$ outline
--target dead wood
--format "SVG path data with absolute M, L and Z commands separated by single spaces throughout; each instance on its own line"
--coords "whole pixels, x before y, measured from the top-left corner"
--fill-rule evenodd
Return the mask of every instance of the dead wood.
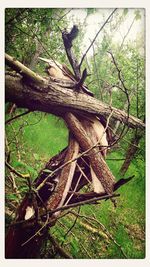
M 67 113 L 64 118 L 70 130 L 74 135 L 79 144 L 83 151 L 86 151 L 92 148 L 92 149 L 88 154 L 87 152 L 87 156 L 94 171 L 97 177 L 100 181 L 102 184 L 102 185 L 107 193 L 110 194 L 113 192 L 114 182 L 115 184 L 115 179 L 111 172 L 106 163 L 100 154 L 97 147 L 93 147 L 93 143 L 86 133 L 80 122 L 73 114 L 69 113 Z
M 130 115 L 127 123 L 127 114 L 123 111 L 115 108 L 103 103 L 100 101 L 83 93 L 74 92 L 73 90 L 68 88 L 72 85 L 72 89 L 74 84 L 73 82 L 59 81 L 49 81 L 47 85 L 38 85 L 33 83 L 29 83 L 29 79 L 23 79 L 20 75 L 16 74 L 10 75 L 10 73 L 5 76 L 6 102 L 14 102 L 18 107 L 27 108 L 30 110 L 36 110 L 45 112 L 50 113 L 62 117 L 67 112 L 72 112 L 86 116 L 93 114 L 98 116 L 102 115 L 107 118 L 112 112 L 112 119 L 116 119 L 123 123 L 128 124 L 128 127 L 134 128 L 138 128 L 145 129 L 145 124 L 141 120 L 135 117 Z
M 62 206 L 64 202 L 69 190 L 71 186 L 72 180 L 73 178 L 76 165 L 76 161 L 72 161 L 72 162 L 64 167 L 61 172 L 59 179 L 59 181 L 56 187 L 55 191 L 50 199 L 48 200 L 46 205 L 48 210 L 51 210 L 56 208 Z M 76 158 L 79 152 L 79 146 L 77 142 L 74 137 L 70 136 L 69 146 L 68 147 L 66 155 L 64 161 L 64 163 L 74 158 Z
M 96 145 L 97 140 L 93 129 L 86 119 L 83 119 L 84 115 L 103 115 L 106 119 L 111 113 L 113 118 L 128 124 L 129 127 L 145 128 L 145 124 L 136 118 L 130 116 L 127 123 L 127 113 L 108 106 L 93 98 L 85 94 L 72 91 L 76 88 L 74 82 L 60 81 L 56 79 L 48 80 L 38 75 L 31 71 L 18 61 L 6 54 L 6 62 L 18 72 L 22 75 L 6 73 L 6 101 L 10 101 L 16 103 L 18 107 L 22 107 L 27 108 L 32 111 L 37 110 L 51 113 L 64 118 L 71 133 L 68 147 L 55 157 L 45 166 L 47 170 L 54 171 L 60 166 L 68 162 L 70 162 L 60 169 L 51 176 L 43 170 L 35 181 L 35 189 L 39 188 L 35 194 L 31 196 L 27 194 L 18 209 L 16 218 L 16 222 L 24 221 L 27 208 L 33 206 L 33 202 L 36 197 L 36 208 L 34 205 L 35 215 L 29 222 L 25 222 L 21 224 L 11 226 L 8 232 L 6 244 L 6 258 L 33 258 L 38 255 L 44 236 L 47 235 L 48 227 L 47 223 L 41 227 L 40 223 L 44 224 L 50 215 L 49 226 L 55 224 L 57 215 L 56 212 L 80 205 L 94 203 L 98 200 L 114 198 L 113 192 L 115 188 L 115 179 L 103 158 L 98 147 Z M 77 193 L 81 188 L 92 180 L 90 172 L 91 167 L 104 188 L 103 195 L 96 195 L 90 192 L 88 196 L 81 194 L 80 197 Z M 84 153 L 81 158 L 79 155 L 79 150 Z M 42 215 L 39 222 L 39 215 Z M 76 167 L 78 163 L 79 168 Z

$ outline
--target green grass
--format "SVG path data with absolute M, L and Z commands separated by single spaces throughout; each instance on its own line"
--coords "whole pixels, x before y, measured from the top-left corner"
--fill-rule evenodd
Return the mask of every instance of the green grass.
M 81 208 L 81 213 L 91 217 L 96 216 L 96 219 L 102 223 L 106 227 L 108 231 L 122 248 L 128 258 L 145 258 L 145 237 L 144 233 L 145 223 L 145 189 L 144 162 L 136 158 L 129 167 L 125 177 L 136 175 L 130 182 L 123 186 L 117 191 L 121 195 L 117 200 L 117 207 L 115 208 L 110 200 L 106 201 L 102 201 L 99 205 L 86 205 Z M 39 112 L 34 112 L 16 120 L 6 127 L 7 138 L 9 142 L 9 147 L 11 151 L 10 160 L 10 164 L 23 173 L 30 173 L 34 180 L 40 170 L 51 157 L 63 149 L 68 144 L 68 131 L 63 121 L 59 120 L 55 117 L 50 115 L 45 115 Z M 74 258 L 92 258 L 107 259 L 124 258 L 119 247 L 110 239 L 105 238 L 104 232 L 99 225 L 91 221 L 85 222 L 82 218 L 77 220 L 76 224 L 64 240 L 65 234 L 69 228 L 73 225 L 75 217 L 71 215 L 67 215 L 59 221 L 63 224 L 58 223 L 50 230 L 61 244 L 64 241 L 63 246 Z M 117 180 L 121 178 L 119 170 L 123 161 L 108 160 L 111 158 L 122 158 L 124 157 L 120 151 L 116 151 L 109 154 L 107 162 L 112 172 Z M 7 200 L 16 203 L 16 195 L 8 187 L 6 196 Z M 22 194 L 28 189 L 18 177 L 17 185 Z M 85 224 L 90 225 L 94 228 L 98 230 L 95 233 L 85 227 Z M 60 258 L 57 254 L 55 258 Z M 7 169 L 6 174 L 7 177 Z
M 140 259 L 145 258 L 145 236 L 144 232 L 145 226 L 145 178 L 143 177 L 144 173 L 144 166 L 142 163 L 139 171 L 139 162 L 133 161 L 126 175 L 126 177 L 130 176 L 134 174 L 136 176 L 127 184 L 118 189 L 120 196 L 117 200 L 117 205 L 116 209 L 111 201 L 104 201 L 99 205 L 86 205 L 81 208 L 81 214 L 92 217 L 95 215 L 98 220 L 104 225 L 115 240 L 122 248 L 123 252 L 126 254 L 127 258 Z M 78 250 L 74 256 L 76 258 L 90 258 L 86 251 L 89 251 L 90 256 L 93 258 L 105 259 L 110 258 L 110 259 L 125 258 L 119 247 L 109 238 L 109 242 L 101 235 L 97 233 L 93 233 L 82 226 L 79 222 L 84 221 L 83 219 L 78 219 L 76 225 L 72 230 L 73 233 L 78 243 Z M 117 179 L 121 178 L 119 174 L 119 170 L 121 166 L 121 162 L 117 160 L 117 164 L 113 161 L 109 161 L 109 167 Z M 74 217 L 69 216 L 62 220 L 63 224 L 69 228 L 73 225 Z M 59 241 L 64 234 L 57 230 L 59 226 L 58 225 L 54 227 L 54 234 Z M 117 158 L 122 157 L 119 152 L 114 152 L 108 156 L 110 158 Z M 69 234 L 66 240 L 66 244 L 72 240 L 72 234 Z M 70 250 L 68 246 L 64 244 L 64 248 L 72 254 L 72 249 Z M 98 225 L 94 226 L 99 229 Z M 101 232 L 105 232 L 101 228 Z

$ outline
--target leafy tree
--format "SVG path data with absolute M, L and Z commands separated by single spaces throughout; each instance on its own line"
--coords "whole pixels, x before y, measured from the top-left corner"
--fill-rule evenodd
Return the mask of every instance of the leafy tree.
M 41 249 L 40 257 L 47 258 L 57 257 L 67 257 L 57 244 L 52 238 L 51 233 L 55 236 L 59 242 L 74 258 L 108 258 L 144 258 L 144 207 L 145 203 L 144 196 L 144 141 L 145 136 L 142 131 L 130 130 L 110 117 L 110 124 L 113 134 L 120 137 L 116 145 L 110 147 L 112 151 L 106 160 L 116 177 L 120 178 L 119 169 L 124 174 L 135 174 L 135 180 L 128 185 L 127 189 L 120 188 L 121 196 L 116 210 L 108 201 L 102 207 L 89 205 L 82 208 L 81 217 L 77 213 L 77 209 L 60 220 L 61 226 L 55 225 L 45 239 L 45 245 Z M 85 82 L 98 99 L 109 105 L 126 111 L 143 121 L 145 120 L 145 76 L 143 46 L 143 33 L 139 34 L 134 42 L 127 39 L 134 24 L 141 20 L 142 15 L 141 10 L 135 10 L 132 20 L 120 43 L 113 38 L 130 14 L 130 9 L 118 9 L 100 33 L 91 48 L 92 56 L 87 55 L 81 67 L 82 72 L 86 66 L 89 75 Z M 67 13 L 72 11 L 67 9 L 26 8 L 18 9 L 7 7 L 5 17 L 5 30 L 6 52 L 14 57 L 34 71 L 44 76 L 45 64 L 38 61 L 38 57 L 50 58 L 69 65 L 62 39 L 62 30 L 71 28 Z M 68 132 L 63 121 L 45 113 L 37 112 L 32 112 L 13 121 L 6 125 L 6 160 L 19 172 L 30 175 L 33 182 L 46 161 L 67 146 Z M 14 217 L 16 206 L 20 204 L 22 198 L 29 190 L 29 184 L 26 178 L 18 177 L 6 168 L 6 226 L 9 226 Z M 86 32 L 86 24 L 90 16 L 100 11 L 96 9 L 85 9 L 86 15 L 83 23 L 77 20 L 75 24 L 78 24 L 79 30 L 78 38 L 73 43 L 73 48 L 76 58 L 80 61 L 82 56 L 81 49 L 84 45 L 82 41 Z M 12 106 L 6 103 L 6 121 L 14 116 L 27 111 L 18 107 L 13 111 Z M 100 253 L 99 244 L 103 248 Z M 126 159 L 122 165 L 122 158 Z M 83 191 L 89 189 L 85 187 Z M 128 198 L 124 197 L 128 193 Z M 75 224 L 73 221 L 75 216 Z

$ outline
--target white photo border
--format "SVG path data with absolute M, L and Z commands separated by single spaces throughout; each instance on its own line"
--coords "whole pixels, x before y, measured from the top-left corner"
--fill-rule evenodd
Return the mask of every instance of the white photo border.
M 150 153 L 148 153 L 150 146 L 150 138 L 148 138 L 150 133 L 150 118 L 148 115 L 150 111 L 150 91 L 149 87 L 150 85 L 149 76 L 150 61 L 149 63 L 150 55 L 150 36 L 149 32 L 150 20 L 150 5 L 149 1 L 127 0 L 119 0 L 121 1 L 113 0 L 98 1 L 92 0 L 76 0 L 72 6 L 72 1 L 64 0 L 44 0 L 40 1 L 30 0 L 0 0 L 0 37 L 0 46 L 1 50 L 0 57 L 1 66 L 0 71 L 0 97 L 1 101 L 0 110 L 0 117 L 1 127 L 0 132 L 1 136 L 0 141 L 0 145 L 1 149 L 0 158 L 1 175 L 0 182 L 0 240 L 1 244 L 0 249 L 0 260 L 1 266 L 6 266 L 17 267 L 19 266 L 26 267 L 27 264 L 31 265 L 29 266 L 36 265 L 36 267 L 41 266 L 42 263 L 45 266 L 63 266 L 67 267 L 71 265 L 72 267 L 77 266 L 95 266 L 93 267 L 100 266 L 105 267 L 109 266 L 122 267 L 126 266 L 139 267 L 137 266 L 145 267 L 149 266 L 150 262 L 150 207 L 150 196 L 149 198 L 150 190 L 150 181 L 149 174 L 150 174 L 148 165 L 150 164 Z M 85 259 L 77 260 L 62 260 L 50 259 L 46 260 L 42 259 L 16 259 L 5 259 L 4 254 L 5 240 L 4 203 L 5 196 L 4 191 L 4 136 L 4 99 L 5 95 L 4 80 L 4 70 L 5 66 L 4 59 L 4 32 L 5 28 L 4 24 L 5 20 L 4 18 L 5 8 L 19 8 L 23 7 L 32 8 L 36 7 L 39 8 L 97 8 L 144 8 L 146 16 L 145 18 L 146 24 L 145 31 L 146 41 L 145 45 L 146 53 L 145 52 L 146 58 L 146 255 L 145 259 L 97 259 L 89 260 Z

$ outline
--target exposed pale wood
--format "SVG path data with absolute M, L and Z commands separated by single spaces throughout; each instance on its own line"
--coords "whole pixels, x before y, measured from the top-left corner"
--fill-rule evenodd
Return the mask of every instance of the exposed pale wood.
M 106 193 L 111 194 L 112 194 L 115 181 L 115 177 L 112 174 L 106 163 L 98 151 L 100 149 L 95 147 L 88 153 L 87 152 L 87 156 L 94 171 L 97 177 L 100 181 Z M 85 151 L 93 147 L 93 143 L 86 133 L 80 122 L 73 114 L 68 112 L 65 116 L 65 120 L 71 132 L 73 133 L 81 148 Z
M 87 134 L 91 141 L 92 145 L 95 145 L 99 140 L 99 145 L 103 146 L 98 148 L 100 155 L 100 150 L 102 155 L 106 155 L 107 147 L 102 147 L 106 145 L 108 146 L 108 143 L 106 139 L 106 134 L 104 130 L 104 128 L 101 124 L 100 121 L 93 116 L 90 116 L 90 119 L 82 119 L 81 123 L 85 130 Z M 92 180 L 94 191 L 94 192 L 98 193 L 102 192 L 106 192 L 105 191 L 101 183 L 97 177 L 91 166 L 90 169 Z M 98 132 L 97 130 L 98 124 L 99 125 Z
M 43 84 L 47 81 L 39 75 L 32 71 L 20 62 L 11 56 L 7 54 L 5 54 L 5 56 L 6 64 L 8 65 L 18 72 L 23 76 L 30 78 L 32 81 L 37 82 Z
M 54 193 L 53 194 L 47 202 L 47 210 L 50 210 L 63 205 L 66 197 L 68 193 L 73 178 L 76 165 L 76 161 L 74 161 L 64 167 L 61 172 L 59 179 L 59 181 Z M 74 158 L 76 158 L 79 152 L 79 145 L 75 139 L 74 137 L 70 137 L 70 140 L 67 151 L 64 161 L 64 163 Z

